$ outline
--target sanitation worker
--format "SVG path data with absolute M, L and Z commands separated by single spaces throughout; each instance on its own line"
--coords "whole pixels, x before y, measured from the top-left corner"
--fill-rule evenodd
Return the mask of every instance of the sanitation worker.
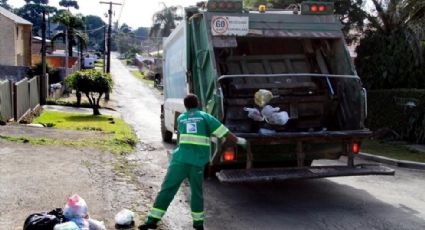
M 233 134 L 213 116 L 198 109 L 198 99 L 196 95 L 190 94 L 184 98 L 184 105 L 188 111 L 179 116 L 177 120 L 178 124 L 179 141 L 178 146 L 174 151 L 164 180 L 159 193 L 156 198 L 155 202 L 144 224 L 137 227 L 141 230 L 152 229 L 156 229 L 158 223 L 162 218 L 184 179 L 188 179 L 191 191 L 191 207 L 194 229 L 199 230 L 203 230 L 204 217 L 203 196 L 202 185 L 203 181 L 204 167 L 209 160 L 210 154 L 210 137 L 215 136 L 218 138 L 226 138 L 228 142 L 236 143 L 245 147 L 247 143 L 245 139 L 237 137 Z

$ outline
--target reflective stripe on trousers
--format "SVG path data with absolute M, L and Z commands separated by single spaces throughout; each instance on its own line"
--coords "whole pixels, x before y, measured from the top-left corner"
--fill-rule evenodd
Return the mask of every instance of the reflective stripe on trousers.
M 163 210 L 156 208 L 152 208 L 150 211 L 148 216 L 151 217 L 158 219 L 161 219 L 164 214 L 165 214 L 165 210 Z
M 204 212 L 192 212 L 192 215 L 193 221 L 203 221 L 205 217 Z

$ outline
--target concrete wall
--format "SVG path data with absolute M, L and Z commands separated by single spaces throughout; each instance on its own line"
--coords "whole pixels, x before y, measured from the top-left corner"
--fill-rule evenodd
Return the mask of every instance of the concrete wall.
M 3 65 L 16 66 L 17 64 L 15 48 L 16 34 L 16 27 L 14 22 L 1 14 L 0 15 L 0 65 Z

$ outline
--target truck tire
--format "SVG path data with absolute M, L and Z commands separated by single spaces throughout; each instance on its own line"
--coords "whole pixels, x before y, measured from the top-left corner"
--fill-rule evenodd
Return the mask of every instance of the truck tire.
M 161 130 L 162 140 L 167 143 L 172 143 L 172 141 L 173 133 L 167 130 L 165 126 L 165 123 L 164 118 L 161 118 Z

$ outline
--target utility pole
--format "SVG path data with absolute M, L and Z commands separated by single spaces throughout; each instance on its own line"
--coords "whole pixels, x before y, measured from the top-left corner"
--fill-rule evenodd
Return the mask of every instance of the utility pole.
M 103 66 L 102 68 L 104 73 L 106 73 L 106 24 L 103 28 Z
M 112 1 L 108 2 L 105 2 L 101 1 L 100 4 L 109 4 L 109 8 L 108 12 L 109 18 L 108 32 L 107 45 L 107 52 L 108 56 L 107 57 L 107 61 L 106 72 L 109 73 L 110 73 L 111 52 L 111 44 L 112 26 L 112 6 L 115 5 L 123 5 L 119 3 L 113 3 Z
M 42 31 L 42 42 L 41 47 L 42 67 L 42 76 L 40 76 L 40 104 L 44 105 L 45 104 L 46 104 L 48 85 L 48 81 L 46 73 L 47 72 L 46 55 L 46 11 L 47 10 L 43 9 L 42 16 L 42 23 L 41 27 Z

